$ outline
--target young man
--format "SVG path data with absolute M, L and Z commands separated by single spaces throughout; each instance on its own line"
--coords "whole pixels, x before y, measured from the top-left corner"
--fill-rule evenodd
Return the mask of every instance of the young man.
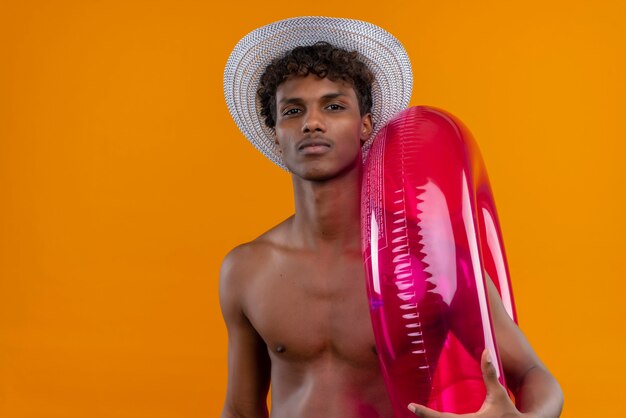
M 362 172 L 362 151 L 367 148 L 376 130 L 409 102 L 412 80 L 407 56 L 395 38 L 371 24 L 346 19 L 297 18 L 268 25 L 248 35 L 235 48 L 225 72 L 225 91 L 231 113 L 246 136 L 268 157 L 292 174 L 296 213 L 253 241 L 233 249 L 223 262 L 220 283 L 220 299 L 229 337 L 229 380 L 222 417 L 268 417 L 266 398 L 272 381 L 272 418 L 322 417 L 326 418 L 393 417 L 379 367 L 369 315 L 360 243 L 360 183 Z M 558 384 L 539 360 L 520 331 L 507 315 L 492 283 L 488 285 L 493 323 L 507 380 L 517 398 L 518 411 L 498 382 L 494 368 L 484 355 L 483 368 L 488 394 L 483 407 L 476 417 L 558 417 L 563 398 Z M 421 417 L 450 417 L 413 404 L 409 409 Z

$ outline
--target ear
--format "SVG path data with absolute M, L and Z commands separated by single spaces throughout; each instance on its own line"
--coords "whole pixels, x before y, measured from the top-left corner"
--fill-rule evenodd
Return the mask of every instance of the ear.
M 372 117 L 371 113 L 368 113 L 362 117 L 361 130 L 360 136 L 361 142 L 361 144 L 363 144 L 370 138 L 372 131 L 373 128 Z
M 274 142 L 277 146 L 279 152 L 282 154 L 282 149 L 278 140 L 275 130 L 272 130 L 272 138 Z

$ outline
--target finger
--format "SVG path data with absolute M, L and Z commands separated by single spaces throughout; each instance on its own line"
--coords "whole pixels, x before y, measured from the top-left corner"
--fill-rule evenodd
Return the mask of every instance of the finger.
M 416 415 L 421 418 L 452 418 L 459 416 L 455 414 L 445 413 L 438 412 L 422 405 L 417 404 L 413 403 L 408 404 L 408 409 Z
M 485 349 L 482 354 L 481 363 L 483 377 L 487 392 L 487 396 L 493 396 L 499 394 L 505 390 L 503 386 L 499 383 L 498 376 L 496 366 L 493 361 L 492 357 L 488 349 Z

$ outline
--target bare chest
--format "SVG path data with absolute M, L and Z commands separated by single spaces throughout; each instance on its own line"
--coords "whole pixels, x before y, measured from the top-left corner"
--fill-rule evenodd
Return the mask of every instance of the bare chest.
M 343 257 L 326 260 L 313 256 L 300 256 L 278 261 L 269 266 L 254 283 L 246 301 L 247 316 L 265 341 L 271 353 L 287 361 L 308 362 L 326 356 L 336 357 L 356 366 L 376 364 L 376 358 L 361 257 Z

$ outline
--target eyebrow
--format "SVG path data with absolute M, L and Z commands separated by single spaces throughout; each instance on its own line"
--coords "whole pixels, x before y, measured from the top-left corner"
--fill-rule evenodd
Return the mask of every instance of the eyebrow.
M 333 92 L 335 93 L 330 93 L 326 94 L 321 97 L 322 100 L 330 100 L 344 96 L 348 96 L 347 95 L 346 93 L 338 92 Z M 303 99 L 298 97 L 294 97 L 290 98 L 284 98 L 278 102 L 280 103 L 278 104 L 289 104 L 300 103 L 304 100 Z

